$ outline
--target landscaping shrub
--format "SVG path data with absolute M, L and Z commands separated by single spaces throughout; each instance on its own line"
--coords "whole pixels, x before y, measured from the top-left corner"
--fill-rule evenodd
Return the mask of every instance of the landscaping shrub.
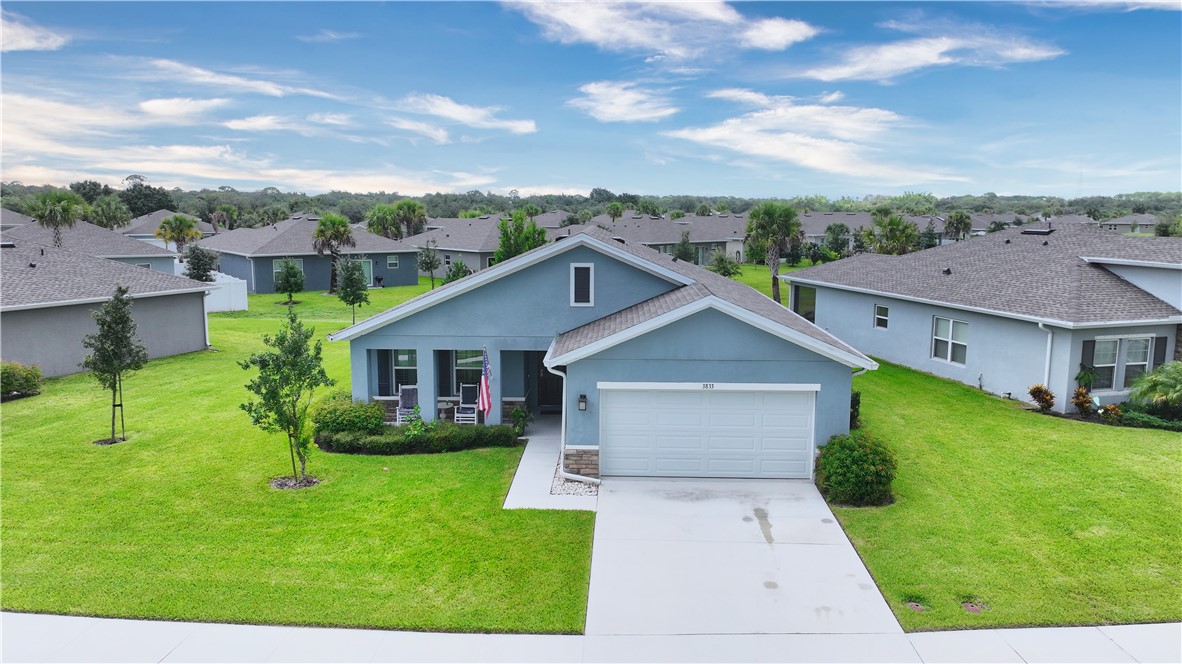
M 862 431 L 854 431 L 847 435 L 832 436 L 821 450 L 817 465 L 817 480 L 819 488 L 829 502 L 848 505 L 884 505 L 893 502 L 891 486 L 896 470 L 895 456 L 885 444 Z
M 43 375 L 38 365 L 24 365 L 18 362 L 3 361 L 0 365 L 0 396 L 7 398 L 23 397 L 36 395 L 40 393 L 40 381 Z
M 860 407 L 861 395 L 860 391 L 855 390 L 851 392 L 850 407 L 850 418 L 849 427 L 851 430 L 860 428 Z
M 1167 420 L 1147 413 L 1136 411 L 1128 411 L 1119 416 L 1119 423 L 1124 426 L 1130 427 L 1160 429 L 1170 431 L 1182 432 L 1182 422 Z
M 1094 404 L 1088 387 L 1082 386 L 1076 389 L 1072 399 L 1072 403 L 1075 407 L 1080 415 L 1085 418 L 1089 418 L 1093 413 Z
M 1100 418 L 1105 424 L 1112 425 L 1119 425 L 1123 418 L 1121 409 L 1114 404 L 1109 404 L 1102 407 L 1099 411 Z
M 331 432 L 353 432 L 363 434 L 378 434 L 382 432 L 385 418 L 385 409 L 380 403 L 353 402 L 348 394 L 342 396 L 336 395 L 316 408 L 313 415 L 316 434 Z
M 1029 394 L 1034 402 L 1038 405 L 1040 412 L 1047 413 L 1054 407 L 1055 401 L 1055 396 L 1053 392 L 1043 384 L 1037 384 L 1029 388 Z
M 394 455 L 448 452 L 487 447 L 511 447 L 517 445 L 517 434 L 513 427 L 508 425 L 480 426 L 462 426 L 441 421 L 433 430 L 420 433 L 409 431 L 409 425 L 399 427 L 387 426 L 378 434 L 351 431 L 335 432 L 324 432 L 317 435 L 316 442 L 323 449 L 329 452 L 380 455 Z

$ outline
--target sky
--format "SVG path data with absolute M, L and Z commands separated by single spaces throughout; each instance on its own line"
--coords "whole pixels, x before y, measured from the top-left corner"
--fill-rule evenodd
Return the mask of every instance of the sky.
M 645 195 L 681 194 L 753 197 L 850 196 L 927 192 L 940 196 L 983 193 L 1075 196 L 1182 190 L 1182 0 L 1160 3 L 1059 0 L 1023 2 L 667 2 L 659 3 L 422 2 L 2 3 L 0 180 L 58 185 L 89 178 L 115 186 L 133 172 L 165 187 L 374 192 L 588 193 L 594 187 Z

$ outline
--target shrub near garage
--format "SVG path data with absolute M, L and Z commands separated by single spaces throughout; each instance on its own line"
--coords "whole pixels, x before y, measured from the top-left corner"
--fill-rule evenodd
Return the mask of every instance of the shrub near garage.
M 518 437 L 514 427 L 507 425 L 481 426 L 462 426 L 440 421 L 432 430 L 416 430 L 410 425 L 400 427 L 386 426 L 379 435 L 353 431 L 339 432 L 324 432 L 317 435 L 316 442 L 324 451 L 351 454 L 384 455 L 426 454 L 492 447 L 512 447 L 518 445 Z
M 315 409 L 313 419 L 317 436 L 323 433 L 354 432 L 370 435 L 380 434 L 383 430 L 386 413 L 384 407 L 378 403 L 354 402 L 348 392 L 342 391 L 335 394 Z
M 832 436 L 822 449 L 817 464 L 817 481 L 819 489 L 829 502 L 853 506 L 884 505 L 893 502 L 891 487 L 896 471 L 896 463 L 894 455 L 885 444 L 862 431 L 854 431 L 849 434 Z

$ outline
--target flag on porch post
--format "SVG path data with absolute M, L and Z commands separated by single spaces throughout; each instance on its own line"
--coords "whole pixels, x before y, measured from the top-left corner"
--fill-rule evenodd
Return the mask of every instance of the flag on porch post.
M 478 405 L 478 409 L 483 411 L 486 423 L 492 409 L 491 386 L 491 378 L 492 378 L 488 355 L 486 346 L 483 350 L 482 367 L 482 373 L 479 390 Z

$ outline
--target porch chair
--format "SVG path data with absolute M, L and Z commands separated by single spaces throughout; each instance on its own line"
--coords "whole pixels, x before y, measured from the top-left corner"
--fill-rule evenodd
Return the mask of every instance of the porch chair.
M 474 384 L 461 384 L 460 389 L 460 401 L 455 411 L 455 424 L 478 424 L 478 386 Z
M 409 421 L 409 417 L 413 414 L 414 408 L 419 404 L 418 385 L 404 385 L 399 387 L 399 401 L 397 411 L 396 424 L 403 424 Z

